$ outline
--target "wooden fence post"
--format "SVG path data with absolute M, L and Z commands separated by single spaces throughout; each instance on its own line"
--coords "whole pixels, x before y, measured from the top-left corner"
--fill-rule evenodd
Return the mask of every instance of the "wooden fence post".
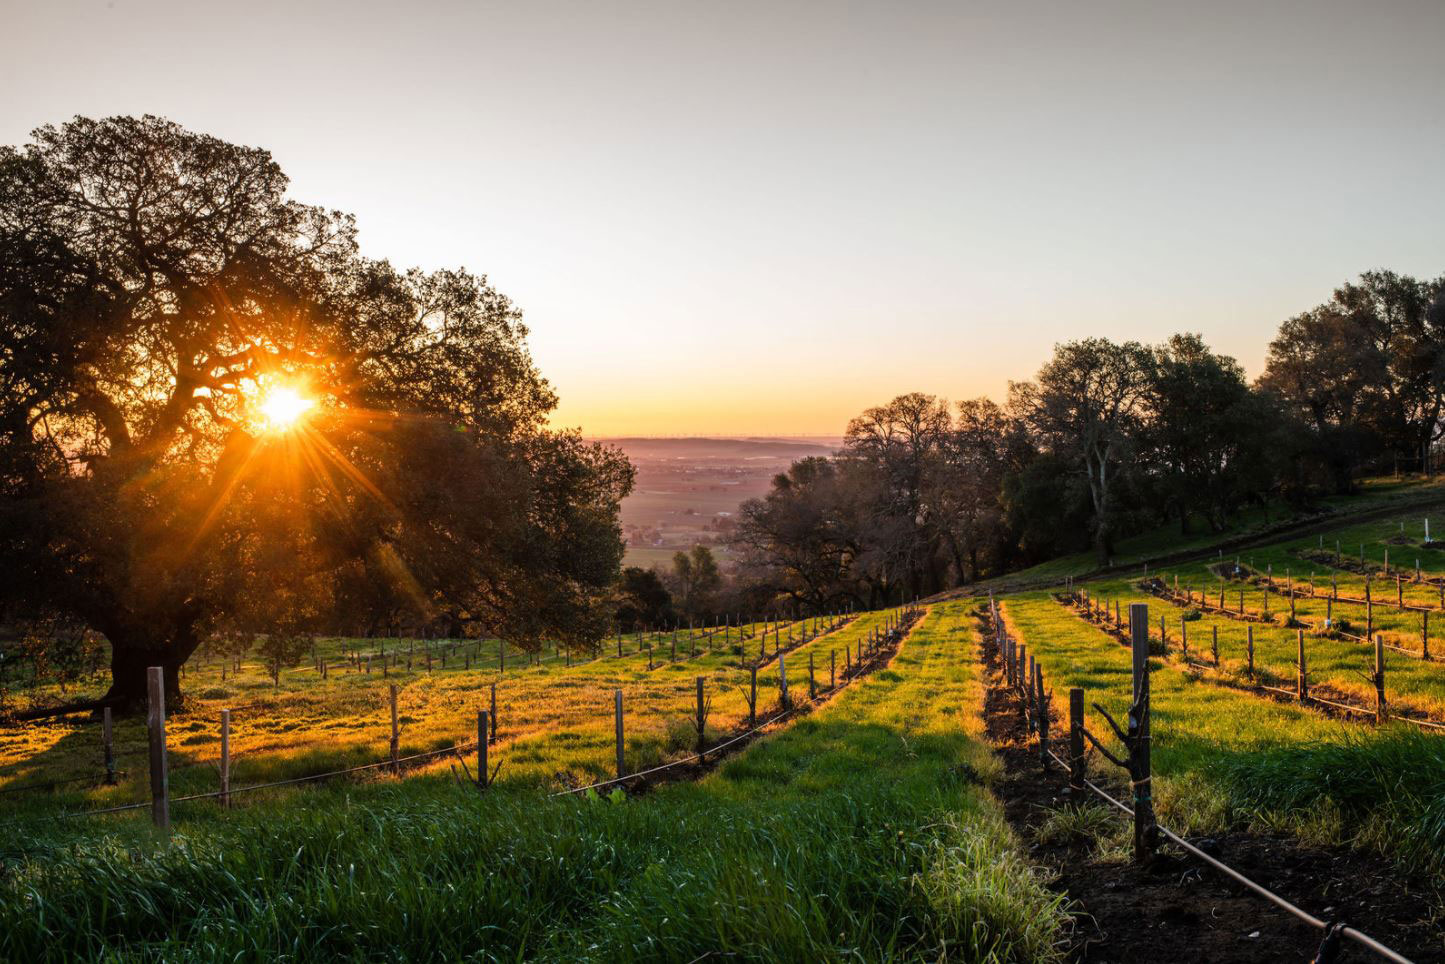
M 779 686 L 781 705 L 785 711 L 791 708 L 789 698 L 785 666 L 784 661 L 784 654 L 780 651 L 777 655 L 777 660 L 779 672 Z
M 399 733 L 397 703 L 397 687 L 392 683 L 389 687 L 389 699 L 391 732 L 389 745 L 390 757 L 394 773 L 399 775 Z
M 830 683 L 829 690 L 836 689 L 836 649 L 830 649 Z
M 1070 691 L 1069 703 L 1070 721 L 1069 753 L 1070 775 L 1070 789 L 1072 793 L 1082 794 L 1084 790 L 1084 692 L 1082 688 L 1074 687 Z
M 750 669 L 749 725 L 750 729 L 756 728 L 757 722 L 756 710 L 757 700 L 757 668 L 754 664 Z
M 1308 703 L 1308 689 L 1306 655 L 1303 629 L 1299 629 L 1297 633 L 1297 667 L 1298 671 L 1297 692 L 1298 699 L 1302 703 Z
M 1042 770 L 1046 773 L 1049 767 L 1049 715 L 1048 700 L 1044 687 L 1043 671 L 1041 665 L 1035 664 L 1035 685 L 1037 704 L 1040 761 Z
M 616 765 L 617 778 L 621 780 L 626 776 L 624 746 L 623 696 L 621 688 L 615 690 L 614 698 L 615 736 Z
M 1429 645 L 1429 611 L 1422 611 L 1421 637 L 1422 647 L 1422 658 L 1426 660 L 1430 660 Z
M 1373 680 L 1376 693 L 1376 715 L 1377 723 L 1382 724 L 1388 719 L 1385 685 L 1385 655 L 1382 635 L 1377 634 L 1374 639 L 1375 657 L 1375 663 Z
M 815 667 L 814 666 L 814 655 L 810 650 L 808 664 L 809 684 L 809 697 L 810 701 L 816 699 Z
M 230 804 L 230 725 L 231 711 L 224 708 L 221 712 L 220 723 L 221 728 L 220 739 L 220 806 L 229 808 Z
M 490 711 L 489 715 L 490 723 L 490 737 L 493 743 L 497 740 L 498 724 L 497 699 L 497 685 L 494 681 L 490 686 Z
M 490 775 L 489 766 L 489 749 L 490 725 L 489 714 L 487 710 L 479 710 L 477 714 L 477 762 L 478 770 L 477 781 L 479 788 L 484 789 L 488 788 Z
M 1131 604 L 1133 633 L 1132 638 L 1133 702 L 1129 716 L 1131 782 L 1133 790 L 1135 860 L 1142 863 L 1152 853 L 1156 831 L 1152 800 L 1150 739 L 1150 683 L 1147 603 Z
M 164 667 L 154 666 L 147 669 L 148 687 L 148 707 L 147 720 L 149 736 L 149 763 L 152 798 L 152 822 L 168 835 L 170 828 L 168 770 L 165 722 L 166 716 Z
M 1220 663 L 1218 640 L 1218 626 L 1216 624 L 1212 626 L 1212 635 L 1211 648 L 1213 663 L 1217 668 Z
M 113 741 L 113 732 L 112 709 L 108 705 L 102 708 L 102 732 L 104 763 L 106 772 L 105 783 L 109 785 L 115 785 L 117 781 Z
M 1247 674 L 1252 680 L 1254 676 L 1254 649 L 1253 628 L 1251 624 L 1247 628 L 1246 654 L 1247 658 Z
M 697 676 L 695 681 L 696 687 L 696 716 L 697 750 L 700 762 L 705 762 L 705 732 L 706 714 L 704 694 L 705 677 Z

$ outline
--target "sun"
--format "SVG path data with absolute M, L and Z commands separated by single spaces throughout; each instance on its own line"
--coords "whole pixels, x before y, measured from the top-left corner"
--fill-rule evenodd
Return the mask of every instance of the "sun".
M 315 405 L 314 400 L 304 396 L 295 389 L 287 386 L 277 386 L 266 391 L 257 408 L 264 417 L 268 429 L 279 432 L 289 430 Z

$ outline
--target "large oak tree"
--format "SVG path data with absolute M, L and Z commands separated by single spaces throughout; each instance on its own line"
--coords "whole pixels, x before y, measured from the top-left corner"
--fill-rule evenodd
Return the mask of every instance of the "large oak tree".
M 589 646 L 606 633 L 608 589 L 616 580 L 623 550 L 616 510 L 633 477 L 624 457 L 545 426 L 555 396 L 532 364 L 519 311 L 482 278 L 463 271 L 401 271 L 360 254 L 351 217 L 288 199 L 286 178 L 268 152 L 193 133 L 163 119 L 119 117 L 40 128 L 27 146 L 0 149 L 0 539 L 7 574 L 0 597 L 10 618 L 59 615 L 104 634 L 112 649 L 112 703 L 139 699 L 147 666 L 161 665 L 175 694 L 178 669 L 208 634 L 220 631 L 294 633 L 333 624 L 360 601 L 451 625 L 472 624 L 528 647 L 552 637 L 570 646 Z M 282 417 L 272 409 L 277 396 L 293 403 Z

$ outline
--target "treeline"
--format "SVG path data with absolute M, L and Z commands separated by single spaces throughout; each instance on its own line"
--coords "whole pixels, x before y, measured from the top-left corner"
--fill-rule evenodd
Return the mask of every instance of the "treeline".
M 871 606 L 931 593 L 1089 547 L 1108 563 L 1118 539 L 1164 523 L 1223 531 L 1243 508 L 1305 507 L 1322 493 L 1348 493 L 1362 475 L 1405 468 L 1430 473 L 1445 400 L 1445 276 L 1429 282 L 1378 270 L 1338 288 L 1328 302 L 1285 321 L 1269 347 L 1265 372 L 1251 384 L 1237 361 L 1212 350 L 1199 335 L 1178 334 L 1157 345 L 1089 338 L 1061 344 L 1031 380 L 1010 383 L 1006 404 L 981 397 L 955 404 L 916 392 L 867 410 L 849 423 L 843 449 L 835 457 L 803 459 L 775 478 L 769 495 L 743 504 L 732 542 L 743 558 L 737 578 L 752 597 L 770 595 L 822 610 L 847 602 Z

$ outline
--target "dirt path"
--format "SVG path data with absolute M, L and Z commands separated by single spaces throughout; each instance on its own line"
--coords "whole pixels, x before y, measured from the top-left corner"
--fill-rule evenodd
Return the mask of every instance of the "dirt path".
M 1005 766 L 1005 778 L 992 788 L 1033 861 L 1058 874 L 1054 886 L 1073 902 L 1075 927 L 1068 944 L 1069 960 L 1082 962 L 1239 964 L 1264 961 L 1312 961 L 1323 935 L 1175 848 L 1165 847 L 1144 867 L 1125 860 L 1100 859 L 1093 838 L 1044 842 L 1038 832 L 1050 812 L 1081 802 L 1070 796 L 1066 775 L 1056 768 L 1042 771 L 1037 748 L 1021 725 L 1018 698 L 1003 686 L 991 630 L 981 626 L 981 667 L 986 684 L 984 713 L 987 734 Z M 1427 895 L 1410 884 L 1388 860 L 1367 855 L 1305 846 L 1293 838 L 1234 832 L 1206 840 L 1190 841 L 1252 879 L 1325 920 L 1346 920 L 1417 962 L 1445 960 L 1445 940 Z M 1336 961 L 1375 961 L 1375 957 L 1352 944 L 1344 944 Z M 1053 733 L 1068 732 L 1057 720 L 1051 727 Z M 1123 815 L 1109 818 L 1123 826 Z

